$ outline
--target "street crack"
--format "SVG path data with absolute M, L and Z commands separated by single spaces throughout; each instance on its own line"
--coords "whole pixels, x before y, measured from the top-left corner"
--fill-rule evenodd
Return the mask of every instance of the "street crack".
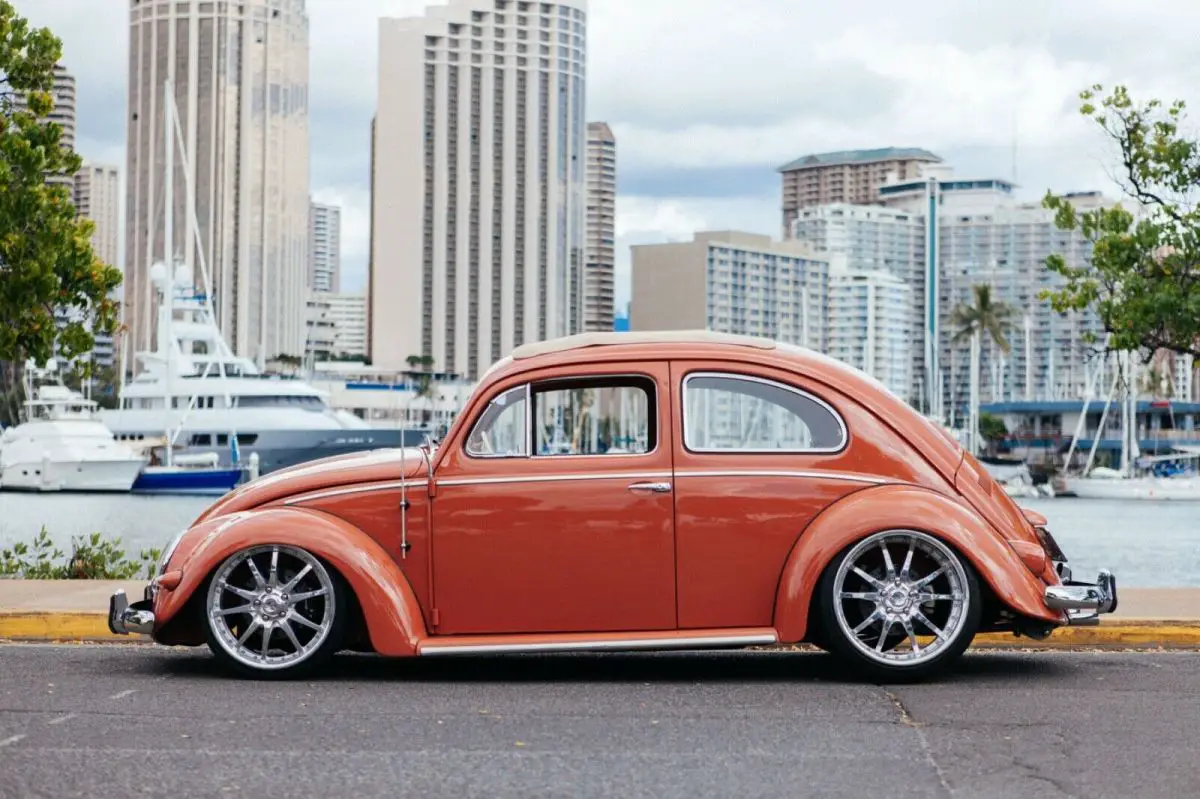
M 887 689 L 881 687 L 886 697 L 896 709 L 899 715 L 899 722 L 913 730 L 917 737 L 920 749 L 927 763 L 933 770 L 942 789 L 949 795 L 954 795 L 954 790 L 950 784 L 944 771 L 934 756 L 933 751 L 923 728 L 923 724 L 917 721 L 898 695 Z

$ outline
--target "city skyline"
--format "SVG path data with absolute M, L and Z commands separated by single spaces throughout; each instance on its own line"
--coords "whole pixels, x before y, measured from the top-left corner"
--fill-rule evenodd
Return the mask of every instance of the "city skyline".
M 1183 31 L 1200 18 L 1200 8 L 1173 9 L 1180 23 L 1165 31 L 1152 24 L 1153 13 L 1131 17 L 1116 5 L 1069 2 L 1017 16 L 1000 2 L 965 11 L 946 2 L 915 2 L 910 10 L 923 18 L 920 28 L 888 24 L 884 13 L 805 9 L 802 27 L 770 25 L 780 5 L 763 0 L 742 5 L 735 28 L 756 39 L 752 59 L 718 44 L 730 31 L 728 17 L 714 1 L 692 6 L 687 37 L 678 35 L 668 3 L 610 0 L 590 4 L 588 118 L 609 120 L 622 148 L 617 225 L 617 306 L 628 300 L 629 244 L 686 239 L 697 229 L 734 228 L 779 235 L 778 166 L 807 153 L 855 147 L 916 146 L 931 149 L 964 174 L 1012 176 L 1014 115 L 1018 191 L 1022 199 L 1036 199 L 1046 190 L 1113 189 L 1105 173 L 1110 156 L 1099 134 L 1076 114 L 1076 91 L 1095 81 L 1126 81 L 1138 94 L 1192 99 L 1200 74 Z M 420 11 L 424 4 L 402 0 L 362 0 L 348 10 L 344 3 L 307 0 L 312 26 L 312 192 L 316 201 L 343 204 L 345 290 L 361 290 L 366 284 L 369 124 L 374 105 L 377 19 Z M 64 38 L 64 64 L 79 77 L 79 152 L 90 161 L 123 163 L 129 0 L 89 0 L 90 15 L 78 14 L 78 0 L 18 1 L 18 11 Z M 805 33 L 804 64 L 796 64 L 797 29 Z M 795 97 L 793 107 L 779 107 L 778 95 Z M 657 65 L 647 80 L 645 64 Z

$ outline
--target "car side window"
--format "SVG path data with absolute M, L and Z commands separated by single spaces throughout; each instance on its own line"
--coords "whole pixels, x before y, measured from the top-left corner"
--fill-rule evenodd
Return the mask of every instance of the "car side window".
M 533 387 L 534 451 L 535 456 L 645 454 L 655 449 L 657 437 L 655 392 L 653 380 L 638 376 L 615 376 L 540 384 Z
M 466 449 L 468 455 L 479 457 L 526 457 L 529 453 L 528 415 L 529 401 L 529 385 L 523 385 L 504 392 L 492 399 L 475 424 L 467 440 Z
M 841 417 L 825 402 L 801 390 L 772 381 L 724 373 L 693 373 L 684 379 L 683 441 L 689 450 L 711 452 L 723 451 L 786 452 L 836 452 L 845 445 L 848 433 Z

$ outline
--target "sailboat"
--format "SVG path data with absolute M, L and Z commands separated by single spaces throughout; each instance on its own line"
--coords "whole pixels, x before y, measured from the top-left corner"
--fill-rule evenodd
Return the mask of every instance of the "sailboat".
M 169 199 L 164 204 L 164 249 L 168 262 L 155 264 L 151 271 L 151 280 L 155 287 L 158 300 L 158 327 L 159 351 L 165 355 L 164 406 L 168 420 L 173 415 L 174 397 L 171 387 L 173 375 L 179 368 L 181 354 L 173 329 L 177 292 L 192 288 L 192 278 L 183 266 L 176 268 L 172 250 L 173 244 L 174 166 L 176 108 L 171 80 L 164 84 L 165 197 Z M 133 484 L 133 493 L 223 495 L 237 485 L 243 477 L 243 470 L 237 464 L 232 468 L 219 466 L 219 455 L 214 452 L 176 456 L 173 451 L 184 420 L 195 403 L 194 393 L 181 419 L 170 420 L 164 433 L 163 452 L 164 463 L 146 466 Z
M 1164 456 L 1140 459 L 1137 430 L 1137 399 L 1135 378 L 1137 367 L 1132 353 L 1121 353 L 1118 358 L 1118 365 L 1094 441 L 1082 474 L 1066 477 L 1066 489 L 1081 498 L 1098 499 L 1200 501 L 1200 478 L 1193 475 L 1177 476 L 1160 476 L 1134 473 L 1139 463 L 1148 465 L 1162 461 L 1175 461 L 1200 457 L 1200 451 L 1183 451 Z M 1120 469 L 1091 466 L 1102 434 L 1109 406 L 1117 391 L 1118 384 L 1121 385 L 1121 430 L 1122 436 Z M 1086 418 L 1087 405 L 1085 401 L 1075 438 L 1077 441 Z M 1068 455 L 1069 464 L 1074 445 Z

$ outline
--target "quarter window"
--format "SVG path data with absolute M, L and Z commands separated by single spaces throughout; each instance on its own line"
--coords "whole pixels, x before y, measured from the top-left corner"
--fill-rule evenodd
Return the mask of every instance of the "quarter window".
M 833 409 L 824 402 L 800 390 L 771 381 L 725 374 L 699 373 L 687 376 L 684 383 L 684 441 L 687 448 L 696 451 L 813 452 L 831 452 L 839 450 L 845 445 L 847 435 L 845 425 Z
M 529 436 L 527 430 L 528 408 L 528 386 L 521 386 L 503 393 L 494 398 L 484 410 L 468 438 L 466 449 L 468 454 L 477 457 L 523 457 L 528 455 Z

